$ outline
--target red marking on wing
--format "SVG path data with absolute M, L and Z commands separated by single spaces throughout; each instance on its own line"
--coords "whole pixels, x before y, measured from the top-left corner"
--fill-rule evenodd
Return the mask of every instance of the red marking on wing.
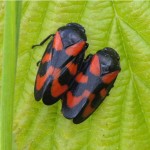
M 69 91 L 67 94 L 67 106 L 70 108 L 72 108 L 78 104 L 79 104 L 82 99 L 82 95 L 77 97 L 75 96 L 73 96 L 72 92 Z
M 42 60 L 42 64 L 45 64 L 43 63 L 47 62 L 51 61 L 52 55 L 51 53 L 46 53 L 43 58 Z
M 94 75 L 96 76 L 100 76 L 100 71 L 101 73 L 100 66 L 99 58 L 96 54 L 92 59 L 90 66 L 90 72 Z
M 79 104 L 84 97 L 88 98 L 89 94 L 90 96 L 90 91 L 86 90 L 81 94 L 83 95 L 77 96 L 73 96 L 72 92 L 68 91 L 70 92 L 67 92 L 67 106 L 70 108 L 72 108 Z
M 107 94 L 107 92 L 105 88 L 104 87 L 101 91 L 100 89 L 100 95 L 101 97 L 105 97 Z
M 102 79 L 102 81 L 106 84 L 110 84 L 117 76 L 119 72 L 120 71 L 116 71 L 112 72 L 103 76 Z
M 95 97 L 95 96 L 96 95 L 91 93 L 89 97 L 89 102 L 87 106 L 85 108 L 83 112 L 82 117 L 86 118 L 87 117 L 96 109 L 92 107 L 91 108 L 91 104 Z
M 58 78 L 60 75 L 61 70 L 59 68 L 55 68 L 52 66 L 50 66 L 46 72 L 46 74 L 42 76 L 38 75 L 37 74 L 36 83 L 36 90 L 40 90 L 43 86 L 47 79 L 50 75 L 54 77 L 54 79 Z
M 88 96 L 92 93 L 90 91 L 86 90 L 85 90 L 82 95 L 84 96 L 82 97 L 90 97 Z
M 87 83 L 88 81 L 88 76 L 84 75 L 82 72 L 78 74 L 75 79 L 78 83 Z
M 52 66 L 50 66 L 47 71 L 45 75 L 43 76 L 37 75 L 36 82 L 36 90 L 40 90 L 43 86 L 49 76 L 50 75 L 51 75 L 54 69 L 54 67 Z
M 66 54 L 70 56 L 77 56 L 81 51 L 85 45 L 85 41 L 80 41 L 82 42 L 79 42 L 71 46 L 66 49 Z
M 70 74 L 75 75 L 77 72 L 78 65 L 71 62 L 66 65 L 66 66 L 70 73 Z
M 59 68 L 54 68 L 52 75 L 54 79 L 59 78 L 61 71 Z
M 63 48 L 63 46 L 60 34 L 58 33 L 60 32 L 57 32 L 54 37 L 53 46 L 53 48 L 57 51 L 61 51 Z
M 53 81 L 51 89 L 51 93 L 53 97 L 57 97 L 64 93 L 66 90 L 67 92 L 68 86 L 66 85 L 61 85 L 57 79 Z

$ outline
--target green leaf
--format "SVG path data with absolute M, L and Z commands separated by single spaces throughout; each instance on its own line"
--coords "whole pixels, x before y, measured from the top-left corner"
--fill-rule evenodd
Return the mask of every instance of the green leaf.
M 74 1 L 39 1 L 35 2 L 27 1 L 23 1 L 22 11 L 18 57 L 14 107 L 14 113 L 13 134 L 15 149 L 46 150 L 50 150 L 54 149 L 61 150 L 117 150 L 115 149 L 122 150 L 150 150 L 150 144 L 150 68 L 150 8 L 149 10 L 150 2 L 148 1 Z M 81 124 L 77 125 L 73 124 L 72 121 L 64 118 L 61 112 L 61 101 L 52 106 L 45 106 L 41 101 L 37 103 L 34 99 L 33 93 L 35 78 L 37 70 L 36 62 L 40 60 L 43 53 L 46 47 L 46 44 L 40 48 L 31 49 L 31 45 L 39 43 L 48 35 L 56 32 L 57 28 L 70 22 L 76 22 L 81 24 L 85 27 L 88 39 L 89 47 L 86 54 L 93 53 L 107 46 L 116 49 L 121 58 L 121 71 L 110 94 L 91 117 Z M 0 16 L 0 23 L 3 22 L 3 12 Z M 0 5 L 0 12 L 3 8 L 3 2 Z

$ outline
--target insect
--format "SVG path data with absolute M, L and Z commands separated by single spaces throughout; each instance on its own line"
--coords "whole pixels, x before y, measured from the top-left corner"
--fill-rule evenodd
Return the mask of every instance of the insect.
M 65 117 L 69 119 L 73 119 L 73 122 L 76 124 L 83 122 L 86 119 L 95 111 L 105 98 L 106 97 L 113 86 L 118 74 L 121 70 L 119 61 L 120 59 L 118 53 L 114 50 L 111 48 L 107 47 L 102 50 L 98 51 L 97 53 L 93 55 L 91 54 L 85 59 L 83 64 L 80 70 L 76 76 L 73 83 L 71 87 L 63 97 L 62 104 L 62 112 Z
M 58 101 L 63 94 L 68 90 L 69 86 L 69 85 L 76 74 L 78 69 L 79 69 L 83 61 L 85 52 L 88 46 L 87 39 L 85 32 L 85 29 L 80 25 L 76 23 L 70 23 L 65 26 L 58 28 L 56 34 L 52 34 L 50 35 L 46 38 L 39 44 L 35 45 L 32 46 L 32 48 L 43 45 L 49 38 L 52 38 L 50 42 L 49 42 L 41 60 L 42 61 L 39 61 L 40 65 L 37 74 L 35 82 L 34 93 L 35 98 L 38 102 L 41 98 L 46 105 L 50 105 Z

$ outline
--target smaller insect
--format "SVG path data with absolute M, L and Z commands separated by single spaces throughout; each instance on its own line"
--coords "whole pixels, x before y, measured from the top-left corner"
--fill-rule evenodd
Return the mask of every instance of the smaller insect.
M 95 111 L 105 98 L 106 97 L 113 86 L 118 74 L 121 70 L 119 61 L 120 59 L 118 54 L 114 49 L 107 47 L 102 50 L 98 51 L 96 54 L 92 55 L 91 54 L 87 57 L 82 66 L 81 69 L 76 76 L 73 83 L 71 87 L 63 97 L 62 100 L 62 112 L 65 117 L 69 119 L 73 119 L 73 122 L 76 124 L 83 122 L 86 119 Z
M 65 26 L 61 27 L 57 30 L 56 34 L 52 34 L 50 35 L 39 44 L 35 45 L 32 46 L 32 48 L 43 45 L 51 36 L 52 38 L 47 47 L 41 60 L 38 64 L 40 63 L 36 78 L 34 92 L 34 94 L 35 98 L 38 102 L 41 98 L 46 105 L 50 105 L 58 101 L 63 94 L 69 89 L 69 85 L 72 81 L 83 61 L 85 52 L 88 46 L 87 39 L 85 32 L 85 29 L 80 25 L 76 23 L 70 23 Z

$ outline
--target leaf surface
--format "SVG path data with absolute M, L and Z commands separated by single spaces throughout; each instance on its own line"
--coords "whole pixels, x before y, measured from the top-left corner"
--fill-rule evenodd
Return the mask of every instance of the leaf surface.
M 14 122 L 13 131 L 14 141 L 16 149 L 21 150 L 27 149 L 34 150 L 50 150 L 54 149 L 61 150 L 117 150 L 125 150 L 129 149 L 136 150 L 150 150 L 150 144 L 150 64 L 150 1 L 144 1 L 120 2 L 112 1 L 53 1 L 37 2 L 23 1 L 20 31 L 20 36 L 18 58 L 17 73 L 15 93 L 14 112 Z M 33 92 L 36 73 L 37 71 L 36 62 L 40 60 L 45 49 L 46 45 L 31 50 L 32 45 L 39 43 L 48 35 L 52 33 L 55 33 L 57 28 L 70 22 L 76 22 L 81 24 L 85 27 L 88 39 L 89 47 L 86 54 L 93 53 L 107 46 L 116 49 L 121 58 L 121 66 L 122 70 L 117 79 L 114 86 L 109 95 L 97 110 L 90 118 L 81 124 L 77 125 L 73 124 L 72 121 L 65 119 L 61 113 L 61 101 L 52 106 L 46 106 L 41 102 L 36 102 L 34 99 Z M 0 14 L 0 26 L 2 26 L 2 18 L 4 14 Z M 0 3 L 0 11 L 4 8 Z M 1 47 L 1 40 L 0 42 L 0 49 Z M 1 30 L 0 35 L 2 35 Z

